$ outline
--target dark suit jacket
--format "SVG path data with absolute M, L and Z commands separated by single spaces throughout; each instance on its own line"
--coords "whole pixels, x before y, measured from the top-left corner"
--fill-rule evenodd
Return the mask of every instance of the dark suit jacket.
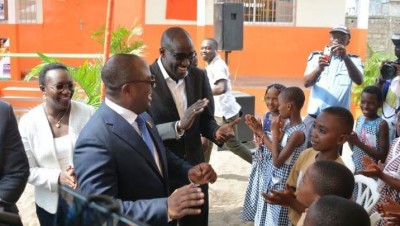
M 74 166 L 78 181 L 78 189 L 85 194 L 97 195 L 102 194 L 111 196 L 122 201 L 123 212 L 134 219 L 153 225 L 167 225 L 167 198 L 170 194 L 168 184 L 169 176 L 168 172 L 173 173 L 177 176 L 187 178 L 187 172 L 192 166 L 165 149 L 152 119 L 146 112 L 141 114 L 147 122 L 149 131 L 159 155 L 162 171 L 161 175 L 151 154 L 145 143 L 136 131 L 125 119 L 103 103 L 81 132 L 76 144 L 74 154 Z
M 29 164 L 27 158 L 18 128 L 16 119 L 14 115 L 12 107 L 7 103 L 0 101 L 0 207 L 4 207 L 6 211 L 17 213 L 18 211 L 15 205 L 25 188 L 29 175 Z
M 185 78 L 187 99 L 187 108 L 200 99 L 206 98 L 210 100 L 210 104 L 194 122 L 191 128 L 185 131 L 184 137 L 176 141 L 175 134 L 175 123 L 180 120 L 179 114 L 172 96 L 166 82 L 156 61 L 150 66 L 151 73 L 156 76 L 156 86 L 153 90 L 152 97 L 152 104 L 149 111 L 152 116 L 163 139 L 165 146 L 167 147 L 180 157 L 195 165 L 204 161 L 204 154 L 202 148 L 201 139 L 200 135 L 203 135 L 215 143 L 215 133 L 219 126 L 217 124 L 213 116 L 213 97 L 207 76 L 204 71 L 196 67 L 189 66 L 188 74 Z

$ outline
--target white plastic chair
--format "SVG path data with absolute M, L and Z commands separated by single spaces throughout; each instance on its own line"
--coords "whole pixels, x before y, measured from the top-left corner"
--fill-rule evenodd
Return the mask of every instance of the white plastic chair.
M 378 201 L 380 197 L 380 194 L 378 190 L 378 183 L 374 179 L 361 175 L 355 175 L 355 186 L 357 186 L 357 191 L 356 202 L 364 207 L 364 208 L 369 214 L 373 207 Z M 363 185 L 367 186 L 363 189 Z

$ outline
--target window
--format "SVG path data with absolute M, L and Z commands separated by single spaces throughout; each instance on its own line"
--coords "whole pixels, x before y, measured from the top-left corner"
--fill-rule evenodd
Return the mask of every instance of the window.
M 0 14 L 0 23 L 19 24 L 33 24 L 42 23 L 42 0 L 4 0 L 0 0 L 0 7 L 2 1 L 4 2 L 3 6 L 4 10 L 4 17 L 1 21 L 1 11 Z
M 227 2 L 234 3 L 238 2 L 243 3 L 244 9 L 244 18 L 245 22 L 256 23 L 269 23 L 290 24 L 294 24 L 295 0 L 215 0 L 215 3 Z

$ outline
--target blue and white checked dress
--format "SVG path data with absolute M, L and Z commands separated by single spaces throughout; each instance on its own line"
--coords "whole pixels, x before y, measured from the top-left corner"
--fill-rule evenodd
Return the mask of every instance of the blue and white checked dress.
M 305 142 L 295 149 L 292 154 L 285 162 L 282 166 L 278 168 L 273 165 L 272 161 L 272 157 L 268 159 L 267 168 L 264 172 L 260 181 L 262 183 L 261 187 L 261 191 L 264 192 L 270 189 L 277 190 L 284 190 L 286 182 L 292 167 L 302 151 L 307 147 Z M 263 225 L 270 226 L 285 226 L 289 225 L 288 211 L 288 207 L 283 207 L 279 205 L 273 205 L 266 203 L 260 194 L 257 204 L 257 209 L 255 217 L 254 224 L 259 226 Z M 280 146 L 281 150 L 286 144 L 289 138 L 293 133 L 297 131 L 301 131 L 305 134 L 306 125 L 302 123 L 293 127 L 289 127 L 289 121 L 287 121 L 284 128 L 284 134 Z M 270 153 L 269 151 L 265 151 L 266 153 Z

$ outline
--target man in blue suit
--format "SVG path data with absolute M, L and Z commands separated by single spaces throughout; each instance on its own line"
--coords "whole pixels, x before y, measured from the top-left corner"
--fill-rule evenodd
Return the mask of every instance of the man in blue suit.
M 216 182 L 217 176 L 212 167 L 208 163 L 203 163 L 193 166 L 181 159 L 165 148 L 152 119 L 145 111 L 149 108 L 152 98 L 152 89 L 155 84 L 154 78 L 150 73 L 149 67 L 143 59 L 137 56 L 129 54 L 117 54 L 110 58 L 103 67 L 101 74 L 106 90 L 106 97 L 105 101 L 81 132 L 76 144 L 74 155 L 74 166 L 78 181 L 78 189 L 85 194 L 97 195 L 101 194 L 111 196 L 121 201 L 122 212 L 135 219 L 153 225 L 166 225 L 173 220 L 188 215 L 194 215 L 202 213 L 198 207 L 204 203 L 204 194 L 197 185 Z M 191 182 L 177 189 L 171 194 L 169 187 L 169 176 L 178 177 Z M 142 129 L 137 118 L 142 118 L 147 128 L 146 133 Z M 146 143 L 145 138 L 145 133 L 150 134 L 151 141 Z

